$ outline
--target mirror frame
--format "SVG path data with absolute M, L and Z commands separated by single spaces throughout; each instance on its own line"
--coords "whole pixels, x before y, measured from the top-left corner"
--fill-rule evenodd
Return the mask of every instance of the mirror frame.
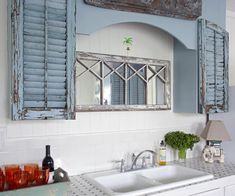
M 77 51 L 76 56 L 76 68 L 78 63 L 79 59 L 83 60 L 87 60 L 87 59 L 91 60 L 95 60 L 100 59 L 98 60 L 103 61 L 122 62 L 128 59 L 128 63 L 148 64 L 153 65 L 162 65 L 166 66 L 166 71 L 167 75 L 166 78 L 167 80 L 165 86 L 165 96 L 166 104 L 160 105 L 151 104 L 145 105 L 91 105 L 76 105 L 76 112 L 90 112 L 111 111 L 154 111 L 171 110 L 171 78 L 170 65 L 171 65 L 169 60 L 162 60 L 149 58 L 145 58 L 116 55 L 102 54 L 101 54 L 86 52 Z M 86 71 L 90 71 L 86 67 Z M 77 75 L 76 78 L 78 77 Z

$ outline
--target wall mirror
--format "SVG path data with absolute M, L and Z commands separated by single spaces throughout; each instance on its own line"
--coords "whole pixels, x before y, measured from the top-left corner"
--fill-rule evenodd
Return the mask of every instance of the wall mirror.
M 144 51 L 138 55 L 127 55 L 115 51 L 110 54 L 104 50 L 100 49 L 100 45 L 92 42 L 93 45 L 99 45 L 99 49 L 89 48 L 84 48 L 90 45 L 88 37 L 81 36 L 80 44 L 81 48 L 76 54 L 76 107 L 77 111 L 114 111 L 143 110 L 167 110 L 171 108 L 170 71 L 171 62 L 167 59 L 151 58 L 145 58 L 149 55 L 144 55 Z M 108 45 L 102 42 L 101 46 Z M 84 42 L 84 47 L 82 46 L 82 42 Z
M 85 111 L 90 110 L 120 110 L 143 109 L 170 109 L 170 76 L 169 72 L 170 62 L 165 60 L 150 59 L 110 55 L 105 55 L 92 53 L 78 52 L 76 62 L 76 84 L 77 90 L 76 99 L 78 108 L 76 109 Z

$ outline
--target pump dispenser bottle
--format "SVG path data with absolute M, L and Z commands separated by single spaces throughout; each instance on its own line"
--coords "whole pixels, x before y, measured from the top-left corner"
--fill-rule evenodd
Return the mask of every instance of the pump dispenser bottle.
M 158 163 L 160 166 L 165 165 L 166 165 L 166 146 L 163 140 L 162 140 L 160 144 L 159 153 L 159 159 L 158 157 L 159 163 Z

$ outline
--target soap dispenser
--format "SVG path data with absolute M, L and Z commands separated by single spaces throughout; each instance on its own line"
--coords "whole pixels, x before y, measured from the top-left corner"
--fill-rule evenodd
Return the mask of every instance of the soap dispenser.
M 166 146 L 163 140 L 160 142 L 159 154 L 159 158 L 158 156 L 159 163 L 158 164 L 162 166 L 162 165 L 166 165 Z

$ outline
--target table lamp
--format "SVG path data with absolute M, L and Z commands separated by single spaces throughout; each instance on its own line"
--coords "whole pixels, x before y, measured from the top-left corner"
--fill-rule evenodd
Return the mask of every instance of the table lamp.
M 224 161 L 224 155 L 223 150 L 221 145 L 222 141 L 226 141 L 231 140 L 231 138 L 222 120 L 209 120 L 206 126 L 201 134 L 201 137 L 205 139 L 207 141 L 207 145 L 205 147 L 203 151 L 203 157 L 206 162 L 213 163 L 214 161 L 218 161 L 221 163 L 225 162 Z

